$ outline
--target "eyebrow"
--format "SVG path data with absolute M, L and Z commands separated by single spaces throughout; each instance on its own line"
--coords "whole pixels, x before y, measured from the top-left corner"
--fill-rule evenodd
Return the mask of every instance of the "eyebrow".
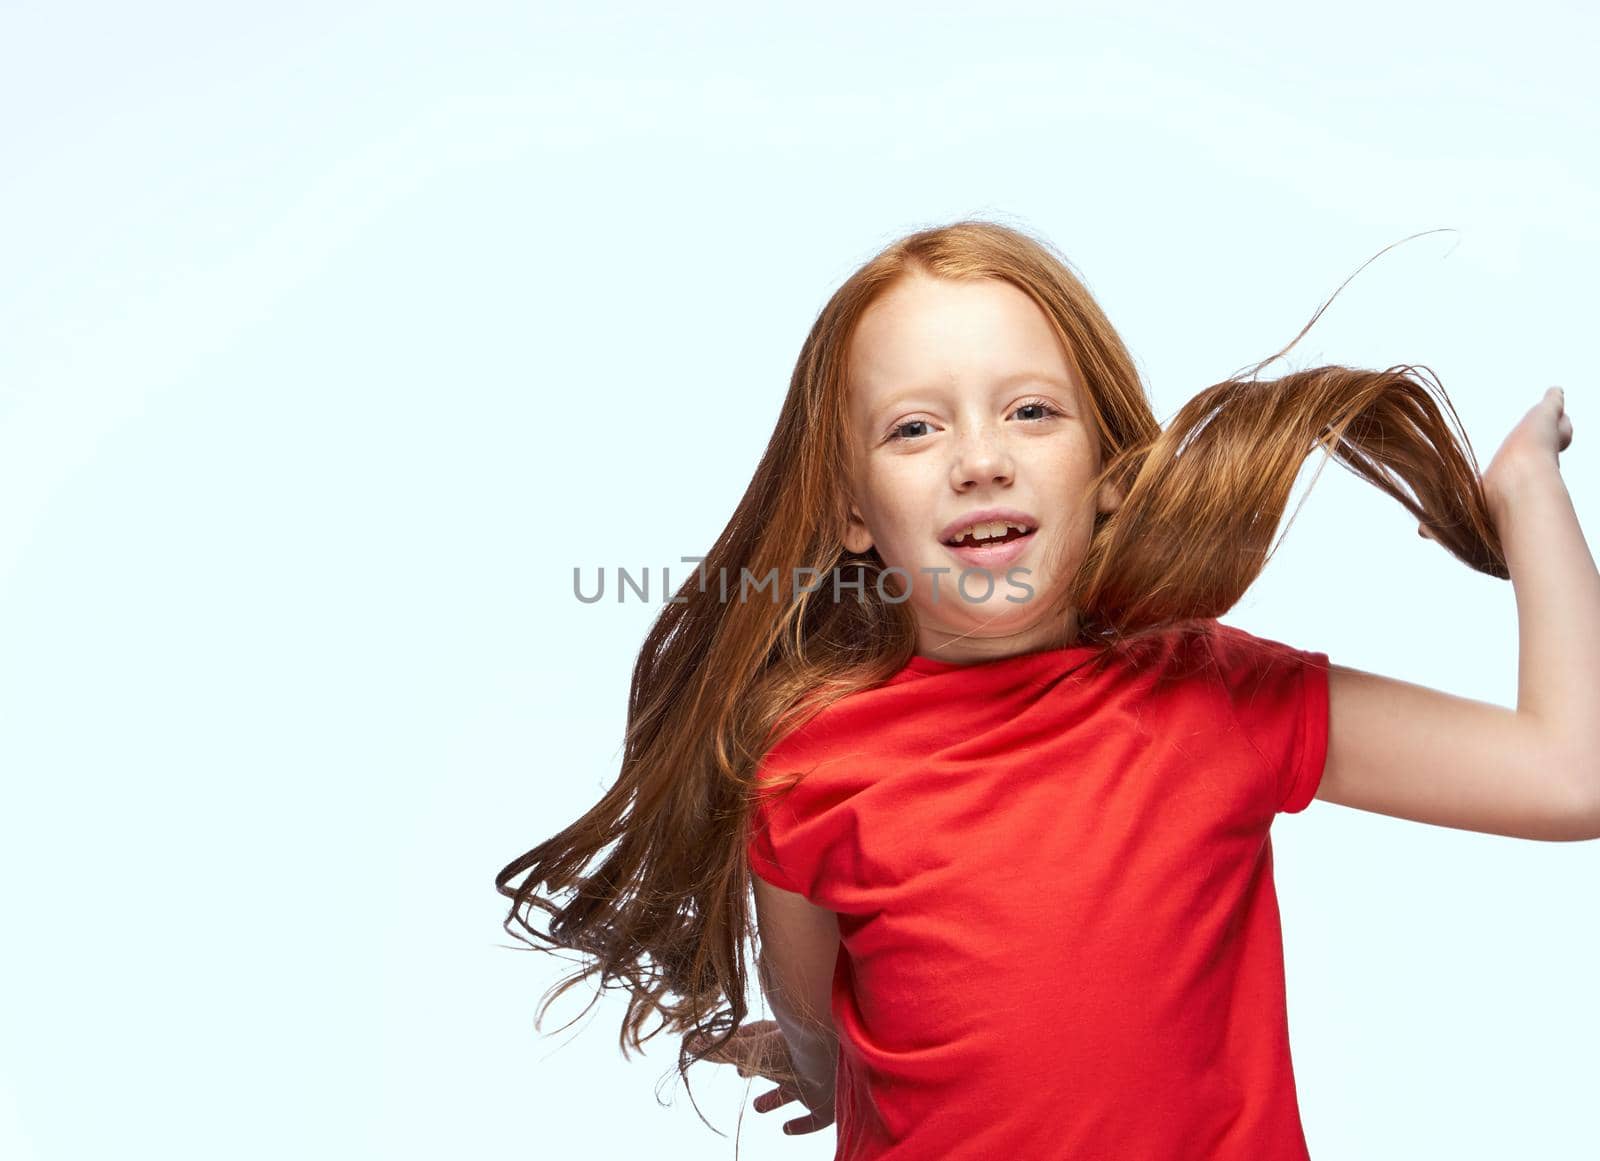
M 1069 392 L 1073 392 L 1073 386 L 1068 380 L 1052 373 L 1037 371 L 1024 371 L 1011 374 L 999 380 L 997 385 L 1001 387 L 1010 386 L 1024 382 L 1035 381 L 1047 383 Z

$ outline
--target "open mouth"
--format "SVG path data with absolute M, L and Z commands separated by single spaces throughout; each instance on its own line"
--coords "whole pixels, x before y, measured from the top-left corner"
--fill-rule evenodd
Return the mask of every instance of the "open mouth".
M 942 541 L 945 545 L 955 548 L 969 548 L 1001 545 L 1031 535 L 1036 530 L 1033 526 L 1011 522 L 994 521 L 971 526 L 954 537 Z

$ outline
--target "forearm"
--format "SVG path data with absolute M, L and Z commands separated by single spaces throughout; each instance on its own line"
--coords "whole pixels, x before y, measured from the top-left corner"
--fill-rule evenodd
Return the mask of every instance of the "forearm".
M 790 1054 L 797 1073 L 797 1080 L 804 1102 L 808 1108 L 819 1111 L 832 1108 L 837 1078 L 837 1038 L 832 1036 L 807 1038 L 799 1044 L 785 1030 L 785 1038 L 790 1046 Z
M 1539 722 L 1572 777 L 1578 802 L 1600 803 L 1600 714 L 1595 703 L 1600 694 L 1600 577 L 1558 467 L 1537 463 L 1504 483 L 1491 502 L 1515 594 L 1519 628 L 1518 710 Z
M 838 1038 L 832 1027 L 820 1027 L 815 1021 L 804 1018 L 791 1008 L 781 991 L 773 990 L 765 993 L 774 1018 L 783 1034 L 807 1106 L 814 1109 L 821 1107 L 824 1100 L 830 1103 L 836 1080 Z

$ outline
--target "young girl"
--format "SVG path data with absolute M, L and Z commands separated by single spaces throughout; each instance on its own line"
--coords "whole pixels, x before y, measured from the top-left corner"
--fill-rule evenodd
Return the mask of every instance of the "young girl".
M 867 263 L 831 298 L 807 338 L 770 444 L 733 519 L 651 630 L 635 666 L 621 776 L 593 811 L 498 873 L 512 916 L 540 940 L 593 957 L 544 1001 L 594 973 L 631 991 L 625 1047 L 652 1013 L 683 1039 L 677 1068 L 708 1058 L 778 1083 L 754 1107 L 804 1106 L 787 1131 L 837 1126 L 837 1157 L 906 1161 L 1011 1158 L 1306 1158 L 1289 1050 L 1270 823 L 1313 799 L 1445 826 L 1551 841 L 1600 837 L 1600 721 L 1588 701 L 1600 681 L 1600 582 L 1557 469 L 1573 429 L 1553 388 L 1515 428 L 1481 477 L 1447 399 L 1411 366 L 1378 371 L 1324 366 L 1265 381 L 1236 376 L 1203 391 L 1162 429 L 1118 335 L 1068 265 L 1041 242 L 1000 224 L 969 220 L 903 237 Z M 1407 507 L 1426 534 L 1472 568 L 1515 582 L 1521 634 L 1519 706 L 1513 711 L 1360 671 L 1218 622 L 1257 576 L 1306 454 L 1318 446 Z M 745 958 L 753 893 L 761 986 L 777 1019 L 747 1022 Z M 520 916 L 532 905 L 554 916 L 544 934 Z

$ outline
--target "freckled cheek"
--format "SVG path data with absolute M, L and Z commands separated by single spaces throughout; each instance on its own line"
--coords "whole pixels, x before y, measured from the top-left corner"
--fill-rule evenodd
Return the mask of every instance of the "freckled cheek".
M 936 547 L 933 537 L 925 528 L 931 518 L 924 514 L 920 519 L 909 522 L 904 518 L 897 520 L 887 533 L 884 548 L 886 554 L 891 554 L 903 563 L 927 557 Z

